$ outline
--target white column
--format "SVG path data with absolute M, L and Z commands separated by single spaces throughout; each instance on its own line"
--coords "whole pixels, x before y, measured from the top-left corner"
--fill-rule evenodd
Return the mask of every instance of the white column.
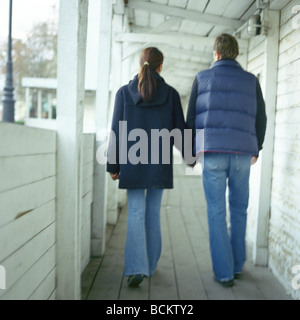
M 98 64 L 98 80 L 96 94 L 95 122 L 96 132 L 99 133 L 107 131 L 108 127 L 107 124 L 109 100 L 109 85 L 111 50 L 111 39 L 112 17 L 112 6 L 113 0 L 101 0 L 100 5 L 100 24 L 99 41 Z M 99 164 L 95 161 L 94 185 L 92 223 L 92 256 L 100 256 L 104 254 L 105 248 L 106 216 L 107 175 L 105 166 Z M 96 140 L 96 150 L 105 142 Z
M 40 119 L 42 118 L 42 90 L 40 89 L 38 89 L 37 94 L 37 118 Z
M 122 61 L 122 72 L 121 74 L 122 78 L 121 85 L 123 85 L 128 84 L 131 79 L 132 79 L 132 75 L 130 73 L 130 63 L 132 59 L 132 57 L 131 56 Z M 127 194 L 126 190 L 122 189 L 119 189 L 118 192 L 118 206 L 121 207 L 125 205 L 127 201 Z M 123 21 L 126 27 L 127 23 L 126 21 L 125 21 Z M 124 50 L 124 42 L 122 46 Z M 134 61 L 137 63 L 138 65 L 138 61 Z M 124 51 L 122 50 L 123 51 L 122 54 L 123 56 Z M 126 20 L 126 15 L 124 17 Z
M 129 45 L 125 41 L 122 45 L 122 70 L 121 75 L 122 79 L 120 85 L 124 85 L 130 83 L 128 82 L 132 79 L 131 68 L 131 63 L 136 63 L 138 66 L 138 61 L 133 62 L 132 59 L 132 55 L 124 59 L 124 48 Z M 127 200 L 127 194 L 126 190 L 119 189 L 118 192 L 118 206 L 122 207 L 126 204 Z M 129 32 L 128 12 L 128 8 L 125 8 L 124 12 L 123 21 L 123 25 L 122 27 L 124 32 Z
M 52 94 L 50 93 L 49 92 L 47 96 L 48 104 L 48 119 L 52 120 Z
M 265 60 L 263 73 L 264 75 L 261 85 L 266 104 L 267 122 L 267 129 L 263 149 L 260 155 L 258 164 L 260 172 L 260 179 L 255 186 L 256 190 L 259 194 L 259 198 L 257 211 L 256 232 L 253 249 L 253 260 L 256 265 L 266 266 L 268 263 L 268 231 L 270 211 L 271 195 L 272 173 L 274 139 L 275 121 L 276 106 L 277 86 L 278 58 L 279 48 L 279 33 L 280 13 L 277 11 L 269 11 L 267 14 L 269 27 L 267 36 L 265 42 Z
M 108 117 L 108 126 L 111 127 L 112 116 L 113 114 L 115 97 L 116 93 L 121 86 L 122 82 L 122 48 L 123 44 L 119 42 L 112 42 L 112 85 L 111 100 L 109 112 Z M 118 182 L 113 180 L 109 178 L 107 186 L 108 190 L 107 197 L 107 224 L 114 224 L 117 222 L 118 214 L 118 195 L 121 191 L 118 190 Z M 113 34 L 117 33 L 122 32 L 123 26 L 123 15 L 117 14 L 113 14 Z
M 26 87 L 25 94 L 26 110 L 26 119 L 29 119 L 30 115 L 30 109 L 31 101 L 30 92 L 30 88 L 28 87 Z
M 80 245 L 80 219 L 81 197 L 81 173 L 83 114 L 85 68 L 86 39 L 87 27 L 88 0 L 78 0 L 66 1 L 60 1 L 58 45 L 58 74 L 57 103 L 57 182 L 57 211 L 56 221 L 57 239 L 56 243 L 57 261 L 57 299 L 75 300 L 81 298 Z

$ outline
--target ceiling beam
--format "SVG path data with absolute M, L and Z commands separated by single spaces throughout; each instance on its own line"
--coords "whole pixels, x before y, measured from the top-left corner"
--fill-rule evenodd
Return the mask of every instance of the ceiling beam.
M 178 24 L 183 20 L 179 18 L 169 18 L 157 26 L 149 30 L 148 34 L 161 34 L 166 32 L 170 30 L 174 25 Z M 152 45 L 152 43 L 147 42 L 149 43 L 145 43 L 142 45 L 136 45 L 132 44 L 125 48 L 124 49 L 122 60 L 126 59 L 132 55 L 141 51 L 147 47 L 153 46 Z
M 286 6 L 290 1 L 288 0 L 270 0 L 270 9 L 273 10 L 280 10 Z
M 205 37 L 201 37 L 188 35 L 183 36 L 179 34 L 175 35 L 158 34 L 140 33 L 119 33 L 115 35 L 114 40 L 121 42 L 128 42 L 149 43 L 147 42 L 155 43 L 159 43 L 172 45 L 196 45 L 194 44 L 200 45 L 209 46 L 214 43 L 214 38 Z
M 214 40 L 215 42 L 215 37 L 211 37 L 195 36 L 179 33 L 175 34 L 160 34 L 138 33 L 116 33 L 114 39 L 115 41 L 119 42 L 146 43 L 150 43 L 167 44 L 175 46 L 176 45 L 189 45 L 193 46 L 196 45 L 202 47 L 208 46 L 213 48 Z M 248 40 L 238 39 L 239 45 L 241 49 L 248 47 Z
M 207 46 L 211 47 L 213 51 L 213 47 L 216 37 L 218 36 L 211 36 L 207 37 L 198 35 L 193 35 L 189 33 L 175 32 L 172 31 L 167 33 L 168 36 L 176 36 L 187 37 L 191 37 L 191 39 L 198 39 L 197 43 L 194 43 L 194 46 L 206 47 Z M 249 40 L 248 39 L 244 39 L 240 38 L 242 39 L 237 39 L 239 47 L 240 50 L 243 51 L 246 49 L 248 49 L 249 44 Z
M 127 6 L 131 9 L 137 9 L 145 11 L 152 13 L 165 14 L 163 15 L 181 18 L 186 20 L 195 21 L 201 23 L 208 23 L 208 24 L 224 26 L 234 29 L 238 29 L 244 23 L 236 19 L 232 19 L 210 14 L 203 13 L 191 10 L 174 7 L 141 0 L 129 0 Z
M 165 52 L 166 51 L 172 54 L 176 54 L 180 56 L 187 56 L 191 58 L 198 58 L 203 59 L 209 63 L 212 61 L 213 61 L 213 52 L 209 53 L 207 52 L 198 51 L 194 50 L 187 50 L 182 48 L 178 48 L 172 47 L 168 46 L 170 47 L 165 48 Z
M 173 71 L 172 74 L 178 78 L 180 79 L 183 78 L 188 79 L 192 81 L 195 79 L 197 73 L 203 70 L 209 69 L 206 66 L 204 67 L 200 67 L 196 73 L 194 71 L 190 70 L 186 70 L 178 69 Z
M 177 68 L 184 69 L 188 70 L 189 72 L 191 71 L 198 72 L 201 68 L 201 70 L 209 68 L 211 64 L 207 64 L 192 62 L 178 59 L 166 57 L 164 63 L 170 70 L 172 65 L 172 70 Z
M 173 26 L 177 25 L 182 22 L 182 18 L 170 17 L 172 18 L 169 18 L 164 21 L 157 26 L 153 28 L 148 32 L 146 33 L 160 34 L 164 33 L 170 30 Z

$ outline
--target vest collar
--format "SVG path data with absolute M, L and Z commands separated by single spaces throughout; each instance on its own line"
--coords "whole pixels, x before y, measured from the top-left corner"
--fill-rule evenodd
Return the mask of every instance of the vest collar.
M 210 67 L 212 68 L 220 66 L 229 66 L 233 67 L 242 68 L 240 64 L 235 60 L 229 59 L 222 59 L 220 60 L 219 60 L 213 63 L 214 64 Z

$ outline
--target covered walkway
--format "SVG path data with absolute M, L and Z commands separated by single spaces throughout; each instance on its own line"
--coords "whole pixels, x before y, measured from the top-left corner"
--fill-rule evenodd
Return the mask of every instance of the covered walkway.
M 224 288 L 214 281 L 213 276 L 210 257 L 206 216 L 206 208 L 202 185 L 201 176 L 186 176 L 184 167 L 176 165 L 174 182 L 175 186 L 174 190 L 169 190 L 164 193 L 161 215 L 163 249 L 157 271 L 152 278 L 146 278 L 139 288 L 128 288 L 123 272 L 124 249 L 126 233 L 127 208 L 124 207 L 115 226 L 107 226 L 107 247 L 103 258 L 92 258 L 82 276 L 82 299 L 93 300 L 221 300 L 286 300 L 291 298 L 268 268 L 262 267 L 255 267 L 249 258 L 245 265 L 243 277 L 235 282 L 234 288 Z
M 300 299 L 300 168 L 299 164 L 300 110 L 300 0 L 78 0 L 68 1 L 60 0 L 59 14 L 56 92 L 57 96 L 57 118 L 51 131 L 44 126 L 35 128 L 0 122 L 0 300 L 51 299 L 55 300 L 112 299 Z M 216 36 L 224 32 L 236 35 L 240 46 L 239 64 L 259 78 L 266 104 L 268 123 L 264 146 L 257 163 L 251 169 L 247 232 L 248 258 L 243 278 L 232 288 L 224 290 L 213 279 L 208 243 L 205 203 L 200 176 L 185 175 L 185 167 L 176 167 L 175 189 L 164 193 L 162 213 L 163 251 L 157 273 L 137 290 L 129 290 L 123 277 L 123 259 L 126 229 L 126 196 L 108 176 L 104 159 L 116 91 L 139 71 L 138 60 L 141 50 L 149 46 L 159 46 L 165 56 L 162 74 L 165 80 L 179 91 L 185 115 L 192 83 L 198 71 L 209 68 L 213 60 L 213 44 Z M 92 108 L 87 108 L 85 97 L 90 81 L 93 85 L 95 100 Z

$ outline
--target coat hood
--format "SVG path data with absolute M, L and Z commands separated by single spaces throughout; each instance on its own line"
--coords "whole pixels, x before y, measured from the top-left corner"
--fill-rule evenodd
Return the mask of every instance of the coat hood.
M 156 92 L 151 101 L 149 102 L 144 102 L 138 90 L 138 75 L 135 76 L 133 80 L 129 82 L 128 86 L 128 90 L 131 97 L 131 98 L 136 106 L 143 107 L 152 107 L 164 105 L 167 102 L 170 88 L 165 82 L 163 78 L 156 72 L 153 73 L 153 74 L 157 82 Z

